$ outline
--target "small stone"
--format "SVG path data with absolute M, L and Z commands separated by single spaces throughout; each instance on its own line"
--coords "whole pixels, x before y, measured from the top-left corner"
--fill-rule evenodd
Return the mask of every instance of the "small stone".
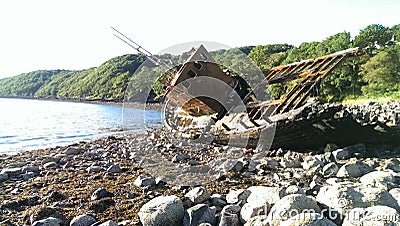
M 245 223 L 246 222 L 251 218 L 255 216 L 262 215 L 267 215 L 270 208 L 270 204 L 269 203 L 257 202 L 247 202 L 249 203 L 245 203 L 241 209 L 240 214 L 240 219 L 242 223 Z
M 269 225 L 267 221 L 267 216 L 263 215 L 259 216 L 256 216 L 249 219 L 244 225 L 245 226 L 265 226 Z
M 307 170 L 320 166 L 322 167 L 324 164 L 322 161 L 314 156 L 307 156 L 304 160 L 304 161 L 302 164 L 301 162 L 303 169 Z
M 122 169 L 117 165 L 114 164 L 110 166 L 109 167 L 107 170 L 108 173 L 121 173 L 122 171 Z
M 49 162 L 54 162 L 58 163 L 60 160 L 60 158 L 53 156 L 47 156 L 42 160 L 41 164 L 42 162 L 42 166 L 43 165 Z
M 251 191 L 243 189 L 238 189 L 240 190 L 232 190 L 226 195 L 226 199 L 227 203 L 232 204 L 234 204 L 240 202 L 246 202 L 247 199 L 251 193 Z
M 21 168 L 17 167 L 18 168 L 6 168 L 1 171 L 0 174 L 7 174 L 9 178 L 11 178 L 19 176 L 21 173 Z
M 285 168 L 300 168 L 302 167 L 301 162 L 302 164 L 302 160 L 299 154 L 299 153 L 289 151 L 282 157 L 280 162 L 281 166 Z
M 97 213 L 100 213 L 105 211 L 110 207 L 115 205 L 115 201 L 111 198 L 110 198 L 107 197 L 100 200 L 96 200 L 90 203 L 89 208 L 91 210 L 92 210 Z
M 305 191 L 300 187 L 295 185 L 291 185 L 289 186 L 285 189 L 283 194 L 282 197 L 287 195 L 296 194 L 305 194 Z
M 34 226 L 59 226 L 62 222 L 63 221 L 57 218 L 51 217 L 47 218 L 42 220 L 36 221 L 31 225 Z
M 186 212 L 184 216 L 183 225 L 186 226 L 196 226 L 202 223 L 208 223 L 212 225 L 216 224 L 215 214 L 213 210 L 208 206 L 204 204 L 198 204 L 186 210 Z
M 222 207 L 227 205 L 227 203 L 224 197 L 225 196 L 223 196 L 219 194 L 213 194 L 212 196 L 211 194 L 210 201 L 212 206 L 218 206 Z
M 44 170 L 45 169 L 50 169 L 59 167 L 57 166 L 59 165 L 55 162 L 48 162 L 44 164 L 43 165 Z
M 183 220 L 184 216 L 184 208 L 182 202 L 178 197 L 174 196 L 160 196 L 151 200 L 142 206 L 138 214 L 140 219 L 141 223 L 146 226 L 169 225 L 182 225 Z
M 203 187 L 196 187 L 185 194 L 185 197 L 192 201 L 193 204 L 198 204 L 202 203 L 206 201 L 210 198 L 210 194 L 207 189 L 206 189 Z
M 335 161 L 346 160 L 352 157 L 348 150 L 349 149 L 338 149 L 332 152 L 332 153 L 335 159 Z
M 92 193 L 91 198 L 91 200 L 97 200 L 107 197 L 113 197 L 113 194 L 108 191 L 104 188 L 100 188 L 96 190 Z
M 78 147 L 67 147 L 69 148 L 65 149 L 63 153 L 67 155 L 76 155 L 81 153 L 82 151 L 83 153 L 83 149 Z
M 240 212 L 241 208 L 240 206 L 236 205 L 227 205 L 222 209 L 221 214 L 219 226 L 224 226 L 228 225 L 235 226 L 240 226 L 241 224 L 239 220 L 238 213 Z
M 89 173 L 96 173 L 101 171 L 103 169 L 99 166 L 91 166 L 89 167 L 85 170 Z
M 21 173 L 25 173 L 32 172 L 37 173 L 41 170 L 38 169 L 40 168 L 36 166 L 24 166 L 23 168 L 22 166 Z
M 176 155 L 172 158 L 172 162 L 178 163 L 179 162 L 185 162 L 187 158 L 186 155 L 182 154 L 178 154 Z
M 353 161 L 345 164 L 339 169 L 336 175 L 338 177 L 342 177 L 357 178 L 363 175 L 372 171 L 373 170 L 372 167 L 361 161 Z
M 9 178 L 7 173 L 0 173 L 0 182 L 3 182 L 8 180 L 8 178 Z
M 332 163 L 329 163 L 323 167 L 322 171 L 322 175 L 326 178 L 330 178 L 331 177 L 336 176 L 337 172 L 339 171 L 339 167 L 338 166 L 335 162 L 330 162 Z
M 12 220 L 7 219 L 2 221 L 1 220 L 0 225 L 5 226 L 16 226 L 10 221 Z
M 98 225 L 99 226 L 118 226 L 118 223 L 117 223 L 113 221 L 109 220 L 105 222 Z
M 154 178 L 144 176 L 140 175 L 140 177 L 139 175 L 135 181 L 134 180 L 134 185 L 138 187 L 142 187 L 155 185 L 156 183 Z
M 242 161 L 238 160 L 234 165 L 231 170 L 234 171 L 238 172 L 242 171 L 244 167 L 244 163 Z
M 73 218 L 70 223 L 70 226 L 89 226 L 97 222 L 95 218 L 89 215 L 80 215 Z
M 163 176 L 159 177 L 158 176 L 155 180 L 156 185 L 158 185 L 165 184 L 163 185 L 167 184 L 167 179 Z

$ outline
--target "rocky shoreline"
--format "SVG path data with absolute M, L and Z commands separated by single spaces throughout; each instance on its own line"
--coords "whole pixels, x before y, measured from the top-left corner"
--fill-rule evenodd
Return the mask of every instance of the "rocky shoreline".
M 144 133 L 118 137 L 111 136 L 101 140 L 77 143 L 69 146 L 30 151 L 10 156 L 0 156 L 0 225 L 204 225 L 253 225 L 359 225 L 400 225 L 400 147 L 383 145 L 371 146 L 361 143 L 340 147 L 331 143 L 319 150 L 291 150 L 279 149 L 268 151 L 265 157 L 256 159 L 252 157 L 252 150 L 244 149 L 240 150 L 243 154 L 235 163 L 231 169 L 215 181 L 196 186 L 182 186 L 165 183 L 165 178 L 155 178 L 148 174 L 137 161 L 136 150 L 146 150 L 151 143 L 168 156 L 168 160 L 180 166 L 201 162 L 203 157 L 193 150 L 195 146 L 190 143 L 182 143 L 175 146 L 165 139 L 160 131 L 148 131 Z M 224 150 L 223 146 L 210 145 L 205 152 L 213 150 Z

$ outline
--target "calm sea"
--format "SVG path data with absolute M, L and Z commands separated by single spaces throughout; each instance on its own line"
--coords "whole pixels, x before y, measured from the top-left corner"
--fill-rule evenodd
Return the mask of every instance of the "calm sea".
M 20 151 L 65 145 L 84 140 L 90 140 L 116 134 L 139 132 L 144 130 L 148 126 L 157 125 L 161 120 L 161 111 L 129 108 L 124 108 L 120 106 L 115 106 L 96 104 L 64 102 L 52 101 L 0 98 L 0 154 L 12 154 Z

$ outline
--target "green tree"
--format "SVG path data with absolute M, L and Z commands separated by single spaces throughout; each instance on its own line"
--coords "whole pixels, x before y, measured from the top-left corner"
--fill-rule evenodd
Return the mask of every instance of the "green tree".
M 370 58 L 366 63 L 361 66 L 362 70 L 361 72 L 363 80 L 368 84 L 361 89 L 365 95 L 374 95 L 385 96 L 392 92 L 398 92 L 400 87 L 398 84 L 400 83 L 400 45 L 395 45 L 385 49 L 381 51 L 376 55 Z
M 359 34 L 355 37 L 354 42 L 354 46 L 358 47 L 365 48 L 367 47 L 366 51 L 371 57 L 373 54 L 374 50 L 376 50 L 377 46 L 384 47 L 391 39 L 393 34 L 389 28 L 379 24 L 372 24 L 361 30 Z

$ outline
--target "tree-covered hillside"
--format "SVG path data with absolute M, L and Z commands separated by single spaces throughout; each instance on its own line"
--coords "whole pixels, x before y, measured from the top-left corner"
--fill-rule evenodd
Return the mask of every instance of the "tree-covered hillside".
M 400 99 L 400 24 L 389 28 L 378 24 L 374 24 L 361 29 L 359 34 L 353 38 L 350 33 L 346 32 L 335 34 L 319 42 L 306 42 L 297 47 L 287 44 L 278 44 L 241 47 L 229 50 L 219 50 L 212 53 L 213 57 L 224 66 L 228 65 L 240 71 L 245 71 L 247 75 L 245 79 L 255 84 L 262 79 L 254 75 L 258 72 L 242 55 L 236 54 L 239 50 L 250 57 L 265 75 L 272 67 L 328 54 L 353 47 L 360 47 L 365 48 L 365 54 L 360 57 L 349 58 L 322 82 L 320 89 L 320 99 L 339 101 L 346 98 L 369 97 L 373 98 L 380 97 L 389 97 Z M 113 58 L 98 67 L 77 71 L 60 70 L 42 71 L 35 71 L 0 80 L 0 96 L 60 99 L 95 100 L 104 100 L 119 101 L 123 100 L 125 94 L 130 98 L 141 100 L 149 91 L 149 87 L 153 87 L 154 96 L 159 95 L 166 79 L 159 79 L 160 83 L 152 84 L 157 76 L 161 75 L 161 71 L 154 70 L 150 67 L 143 67 L 140 72 L 133 76 L 137 68 L 144 62 L 145 58 L 135 54 L 130 54 Z M 268 87 L 276 99 L 282 96 L 294 84 L 281 84 Z M 175 56 L 167 54 L 160 57 L 173 62 L 182 63 L 188 56 L 188 52 L 179 56 Z M 131 86 L 127 89 L 129 81 Z

